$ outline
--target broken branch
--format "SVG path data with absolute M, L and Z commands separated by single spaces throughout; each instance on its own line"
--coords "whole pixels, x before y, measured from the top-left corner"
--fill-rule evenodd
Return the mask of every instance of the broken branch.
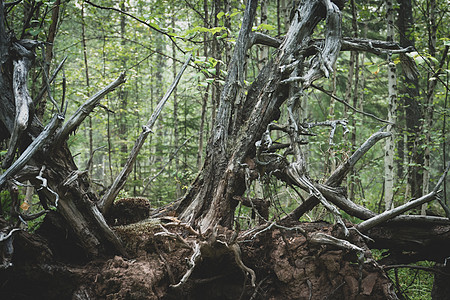
M 415 200 L 413 200 L 400 206 L 382 213 L 359 224 L 358 223 L 357 229 L 361 231 L 366 231 L 373 227 L 378 225 L 399 215 L 413 208 L 434 200 L 436 196 L 439 192 L 439 187 L 443 182 L 448 172 L 450 167 L 450 163 L 449 163 L 444 173 L 439 180 L 432 192 L 429 193 Z
M 192 54 L 190 54 L 174 81 L 158 104 L 155 110 L 151 116 L 147 124 L 143 126 L 143 130 L 140 135 L 136 141 L 124 166 L 120 173 L 116 178 L 111 186 L 97 204 L 100 210 L 104 213 L 110 208 L 118 194 L 125 184 L 129 174 L 131 172 L 138 154 L 158 117 L 161 112 L 163 107 L 167 101 L 180 80 L 188 64 L 192 57 Z
M 55 144 L 59 144 L 64 140 L 68 138 L 69 134 L 73 132 L 92 111 L 99 103 L 100 100 L 107 94 L 113 90 L 118 86 L 126 81 L 124 72 L 119 77 L 107 86 L 98 92 L 84 103 L 74 114 L 63 126 L 58 132 L 55 140 Z
M 20 171 L 38 150 L 40 150 L 44 143 L 52 136 L 61 120 L 60 116 L 55 115 L 50 122 L 40 134 L 27 148 L 22 154 L 0 177 L 0 190 L 4 183 L 10 178 Z

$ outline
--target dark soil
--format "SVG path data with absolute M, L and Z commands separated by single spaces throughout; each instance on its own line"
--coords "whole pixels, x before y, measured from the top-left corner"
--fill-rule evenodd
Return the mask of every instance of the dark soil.
M 68 247 L 55 247 L 55 242 L 36 235 L 20 232 L 16 234 L 14 242 L 15 250 L 12 267 L 0 271 L 0 293 L 4 299 L 197 299 L 396 299 L 391 282 L 370 255 L 370 251 L 366 251 L 363 265 L 359 264 L 357 254 L 349 250 L 338 249 L 333 246 L 314 245 L 298 231 L 264 226 L 250 232 L 242 231 L 236 239 L 232 231 L 221 228 L 216 232 L 201 237 L 172 217 L 158 220 L 146 220 L 134 224 L 114 227 L 116 233 L 123 239 L 130 254 L 128 258 L 117 256 L 102 259 L 88 260 L 82 254 L 71 253 L 75 257 L 71 262 L 58 251 L 67 251 Z M 192 247 L 196 243 L 202 245 L 201 257 L 188 280 L 177 288 L 171 287 L 179 282 L 189 267 L 188 261 L 193 253 Z M 252 287 L 250 276 L 239 267 L 229 246 L 236 241 L 240 247 L 244 264 L 256 272 L 256 285 Z M 302 227 L 307 233 L 321 232 L 338 236 L 340 232 L 327 223 L 289 224 Z M 367 250 L 363 240 L 354 233 L 348 241 Z M 70 238 L 60 240 L 70 243 Z M 80 251 L 73 245 L 75 252 Z

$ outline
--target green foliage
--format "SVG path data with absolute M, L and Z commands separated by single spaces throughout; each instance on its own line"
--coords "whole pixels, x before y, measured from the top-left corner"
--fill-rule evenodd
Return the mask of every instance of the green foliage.
M 399 290 L 402 295 L 406 295 L 409 299 L 418 300 L 422 300 L 431 299 L 430 297 L 434 279 L 434 274 L 429 270 L 425 270 L 415 269 L 414 266 L 411 269 L 406 266 L 401 268 L 388 270 L 388 274 L 391 280 L 396 283 L 397 292 Z M 434 264 L 433 262 L 424 261 L 416 264 L 417 266 L 422 267 L 432 268 Z

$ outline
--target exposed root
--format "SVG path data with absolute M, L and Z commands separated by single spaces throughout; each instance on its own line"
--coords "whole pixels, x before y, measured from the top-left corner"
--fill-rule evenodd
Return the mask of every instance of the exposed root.
M 358 252 L 359 253 L 363 253 L 364 251 L 363 249 L 345 240 L 339 239 L 329 235 L 322 233 L 318 232 L 320 233 L 315 233 L 310 236 L 310 242 L 314 244 L 329 245 L 335 246 L 341 249 L 345 249 Z
M 174 285 L 170 285 L 172 286 L 170 287 L 177 288 L 183 285 L 189 278 L 194 270 L 196 265 L 201 259 L 201 248 L 199 243 L 195 243 L 193 248 L 194 252 L 189 260 L 189 268 L 178 284 Z
M 256 278 L 256 274 L 255 273 L 252 269 L 247 267 L 243 262 L 241 256 L 241 251 L 239 245 L 236 243 L 235 243 L 231 245 L 230 244 L 229 249 L 233 251 L 236 263 L 243 271 L 250 274 L 251 278 L 251 283 L 252 287 L 255 287 Z

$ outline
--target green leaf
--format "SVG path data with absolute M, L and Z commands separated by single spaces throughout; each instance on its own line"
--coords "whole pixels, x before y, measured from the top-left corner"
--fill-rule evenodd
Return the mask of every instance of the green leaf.
M 38 34 L 42 32 L 42 28 L 30 28 L 29 30 L 28 28 L 28 33 L 32 35 L 33 36 L 35 36 L 40 35 Z
M 263 24 L 265 23 L 258 25 L 258 28 L 257 26 L 256 31 L 267 31 L 274 30 L 275 28 L 274 26 L 267 24 Z
M 374 65 L 371 65 L 367 66 L 367 68 L 371 73 L 375 75 L 379 73 L 380 71 L 380 69 L 378 65 L 372 64 Z
M 218 19 L 220 19 L 226 14 L 222 11 L 218 13 L 217 16 Z

